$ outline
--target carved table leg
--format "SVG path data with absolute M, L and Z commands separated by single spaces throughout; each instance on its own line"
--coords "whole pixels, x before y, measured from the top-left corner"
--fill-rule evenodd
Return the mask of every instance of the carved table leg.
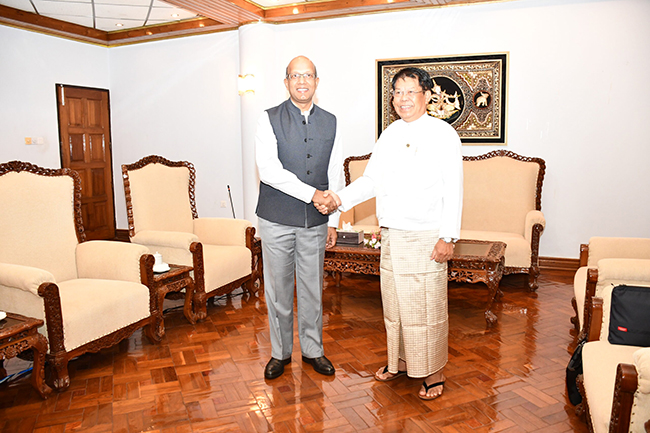
M 194 298 L 194 282 L 190 279 L 185 288 L 186 292 L 183 311 L 186 318 L 192 324 L 196 324 L 197 320 L 197 316 L 194 313 L 192 306 L 192 302 Z
M 334 272 L 336 287 L 340 287 L 341 278 L 342 276 L 342 272 L 336 271 Z
M 45 383 L 44 378 L 45 356 L 48 348 L 47 340 L 40 334 L 36 333 L 31 339 L 31 343 L 34 354 L 34 360 L 32 372 L 32 379 L 34 388 L 36 389 L 43 398 L 47 398 L 52 391 L 52 389 Z

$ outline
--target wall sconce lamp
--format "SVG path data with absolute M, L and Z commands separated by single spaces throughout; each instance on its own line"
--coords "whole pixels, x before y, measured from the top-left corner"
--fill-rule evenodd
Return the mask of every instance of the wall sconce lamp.
M 247 74 L 243 75 L 238 75 L 238 91 L 239 95 L 243 95 L 248 92 L 255 93 L 255 78 L 253 74 Z

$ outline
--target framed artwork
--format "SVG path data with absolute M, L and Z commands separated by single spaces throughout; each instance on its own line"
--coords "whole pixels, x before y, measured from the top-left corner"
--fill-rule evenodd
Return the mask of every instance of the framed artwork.
M 425 58 L 377 60 L 377 108 L 378 112 L 377 138 L 390 123 L 399 118 L 393 108 L 390 94 L 392 77 L 401 69 L 407 67 L 416 67 L 427 71 L 434 82 L 432 96 L 427 105 L 427 114 L 441 119 L 451 124 L 457 131 L 463 144 L 485 145 L 506 143 L 507 85 L 507 67 L 508 53 L 468 55 Z

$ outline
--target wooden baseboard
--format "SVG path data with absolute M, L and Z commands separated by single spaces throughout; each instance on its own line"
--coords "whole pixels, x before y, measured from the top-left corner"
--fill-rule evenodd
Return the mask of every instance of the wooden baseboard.
M 540 270 L 565 271 L 570 271 L 575 272 L 579 267 L 580 259 L 545 257 L 539 257 Z M 117 229 L 116 231 L 115 240 L 126 242 L 130 242 L 129 231 L 128 229 Z
M 115 236 L 115 240 L 117 241 L 130 242 L 129 231 L 128 229 L 116 229 Z
M 576 272 L 580 266 L 580 259 L 564 258 L 544 257 L 540 257 L 539 260 L 540 270 L 567 271 Z

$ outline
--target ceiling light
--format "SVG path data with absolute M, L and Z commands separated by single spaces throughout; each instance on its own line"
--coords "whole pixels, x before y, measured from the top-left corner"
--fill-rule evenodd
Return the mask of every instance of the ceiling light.
M 116 23 L 115 25 L 118 27 L 123 27 L 123 24 L 121 23 Z
M 296 6 L 293 10 L 293 14 L 298 14 L 299 12 L 298 8 Z
M 178 13 L 175 13 L 170 15 L 175 18 L 176 18 L 180 16 Z

